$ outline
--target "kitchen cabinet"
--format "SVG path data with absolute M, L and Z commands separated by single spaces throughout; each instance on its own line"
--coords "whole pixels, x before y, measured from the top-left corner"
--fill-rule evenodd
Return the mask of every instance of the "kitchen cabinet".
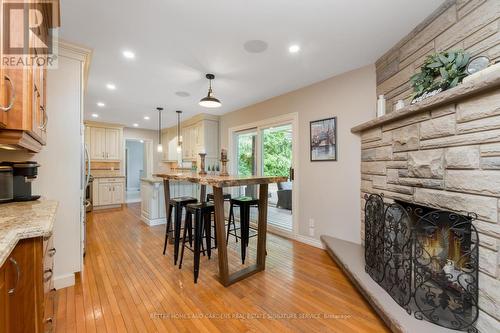
M 0 268 L 0 333 L 6 333 L 7 331 L 7 321 L 6 317 L 7 313 L 7 293 L 5 281 L 5 269 L 6 271 L 5 265 L 1 267 Z
M 105 127 L 105 125 L 94 126 L 92 125 L 86 125 L 86 129 L 85 133 L 89 137 L 85 139 L 88 145 L 91 160 L 100 161 L 120 161 L 122 154 L 123 128 L 117 127 Z
M 46 105 L 46 82 L 47 70 L 46 66 L 38 66 L 35 61 L 35 65 L 18 68 L 7 67 L 0 63 L 0 144 L 11 146 L 17 148 L 25 148 L 32 152 L 39 152 L 46 141 L 46 135 L 48 120 L 48 111 Z M 49 24 L 59 23 L 59 18 L 56 18 L 51 22 L 45 19 L 38 28 L 41 36 L 48 35 Z M 8 0 L 2 0 L 0 18 L 4 17 L 4 5 Z M 33 48 L 35 40 L 34 34 L 30 34 L 29 44 Z M 42 10 L 48 10 L 42 2 L 35 5 L 42 5 Z M 56 6 L 60 5 L 58 0 L 50 2 Z M 35 49 L 31 49 L 35 55 L 40 53 Z M 4 55 L 5 51 L 2 47 L 0 55 Z M 33 20 L 37 21 L 34 16 Z
M 106 159 L 111 160 L 119 160 L 121 155 L 122 144 L 121 143 L 122 135 L 122 131 L 119 129 L 111 128 L 107 128 L 105 133 L 106 149 Z
M 50 303 L 49 300 L 55 296 L 52 279 L 53 257 L 56 251 L 50 244 L 44 252 L 44 244 L 50 242 L 51 237 L 45 239 L 39 237 L 20 240 L 0 269 L 0 332 L 52 332 L 54 327 L 53 315 L 55 302 Z
M 99 160 L 105 158 L 106 146 L 106 129 L 97 127 L 89 127 L 88 134 L 90 135 L 89 139 L 90 143 L 90 150 L 89 152 L 91 160 Z
M 125 194 L 124 196 L 125 188 L 125 178 L 118 177 L 120 178 L 98 178 L 94 180 L 93 186 L 94 190 L 93 197 L 93 203 L 94 207 L 99 207 L 114 206 L 123 204 L 125 200 Z

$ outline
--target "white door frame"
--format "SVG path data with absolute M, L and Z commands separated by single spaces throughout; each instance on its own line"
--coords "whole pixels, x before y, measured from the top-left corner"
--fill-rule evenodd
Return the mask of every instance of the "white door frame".
M 281 229 L 272 226 L 268 224 L 268 231 L 290 238 L 294 238 L 298 234 L 299 202 L 299 179 L 300 175 L 299 168 L 299 142 L 298 113 L 295 112 L 250 123 L 243 125 L 232 127 L 228 129 L 228 151 L 230 163 L 229 167 L 230 171 L 235 173 L 237 169 L 237 160 L 235 156 L 236 147 L 234 141 L 234 133 L 254 129 L 259 133 L 262 130 L 270 127 L 282 125 L 288 123 L 292 125 L 292 167 L 294 170 L 293 191 L 292 198 L 292 230 L 291 234 Z M 256 150 L 257 166 L 257 172 L 260 174 L 262 159 L 260 152 L 261 148 L 261 142 L 260 135 L 257 135 L 257 145 Z

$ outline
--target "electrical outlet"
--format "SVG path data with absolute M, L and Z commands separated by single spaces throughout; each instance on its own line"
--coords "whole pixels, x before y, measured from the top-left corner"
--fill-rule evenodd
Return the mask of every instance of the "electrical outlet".
M 309 221 L 309 226 L 310 228 L 314 228 L 315 226 L 315 220 L 312 218 L 310 218 Z

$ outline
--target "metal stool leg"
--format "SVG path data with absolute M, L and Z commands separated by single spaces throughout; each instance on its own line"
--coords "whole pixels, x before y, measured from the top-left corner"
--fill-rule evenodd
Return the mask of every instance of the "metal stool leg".
M 178 203 L 175 208 L 175 227 L 174 234 L 175 232 L 174 239 L 174 265 L 178 264 L 177 263 L 179 251 L 180 235 L 181 224 L 182 214 L 182 206 Z
M 197 283 L 198 278 L 199 274 L 200 254 L 200 244 L 202 241 L 202 230 L 203 232 L 202 224 L 202 217 L 200 212 L 196 211 L 195 215 L 194 238 L 194 283 Z
M 168 241 L 168 236 L 171 231 L 172 213 L 172 206 L 169 204 L 168 210 L 167 221 L 165 237 L 163 253 L 163 255 L 165 255 Z
M 208 258 L 209 260 L 211 257 L 211 246 L 212 248 L 211 241 L 211 218 L 210 220 L 211 213 L 207 213 L 202 217 L 204 229 L 205 229 L 205 239 L 207 252 Z
M 192 224 L 191 219 L 192 219 L 191 214 L 192 213 L 186 212 L 186 217 L 183 235 L 181 252 L 180 254 L 179 265 L 179 269 L 183 268 L 182 267 L 183 258 L 184 254 L 186 239 L 186 235 L 188 228 L 189 230 L 192 228 Z

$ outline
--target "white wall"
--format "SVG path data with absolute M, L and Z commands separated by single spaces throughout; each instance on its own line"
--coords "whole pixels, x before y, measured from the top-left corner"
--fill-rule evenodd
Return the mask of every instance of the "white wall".
M 315 219 L 315 240 L 324 234 L 355 242 L 360 244 L 360 199 L 359 195 L 360 183 L 360 138 L 349 131 L 352 127 L 375 117 L 376 89 L 375 66 L 369 65 L 298 90 L 221 116 L 221 148 L 228 148 L 228 134 L 230 128 L 290 113 L 298 112 L 299 118 L 299 173 L 297 178 L 300 191 L 299 208 L 299 235 L 309 238 L 309 218 Z M 309 125 L 312 121 L 337 116 L 338 126 L 338 162 L 310 162 L 309 149 Z
M 131 128 L 124 128 L 123 136 L 125 140 L 129 139 L 136 140 L 140 140 L 149 141 L 153 142 L 153 167 L 152 169 L 153 173 L 166 171 L 166 166 L 161 162 L 162 154 L 157 152 L 156 148 L 158 144 L 158 132 L 154 130 L 141 129 Z
M 141 173 L 145 171 L 144 168 L 144 144 L 139 141 L 131 140 L 126 140 L 127 158 L 127 190 L 139 190 L 140 184 Z
M 14 161 L 31 160 L 37 161 L 41 166 L 38 171 L 38 178 L 33 183 L 33 194 L 39 194 L 46 199 L 55 200 L 59 202 L 54 228 L 54 245 L 57 251 L 54 261 L 54 283 L 56 288 L 63 288 L 74 284 L 74 273 L 80 271 L 82 258 L 81 247 L 82 213 L 83 198 L 82 185 L 83 181 L 82 172 L 83 146 L 81 94 L 82 90 L 82 55 L 74 53 L 76 49 L 69 51 L 60 45 L 59 54 L 59 65 L 58 69 L 48 71 L 47 86 L 47 108 L 49 119 L 47 127 L 47 136 L 46 145 L 39 154 L 33 154 L 22 151 L 11 152 L 7 151 L 0 152 L 0 160 L 10 160 Z

